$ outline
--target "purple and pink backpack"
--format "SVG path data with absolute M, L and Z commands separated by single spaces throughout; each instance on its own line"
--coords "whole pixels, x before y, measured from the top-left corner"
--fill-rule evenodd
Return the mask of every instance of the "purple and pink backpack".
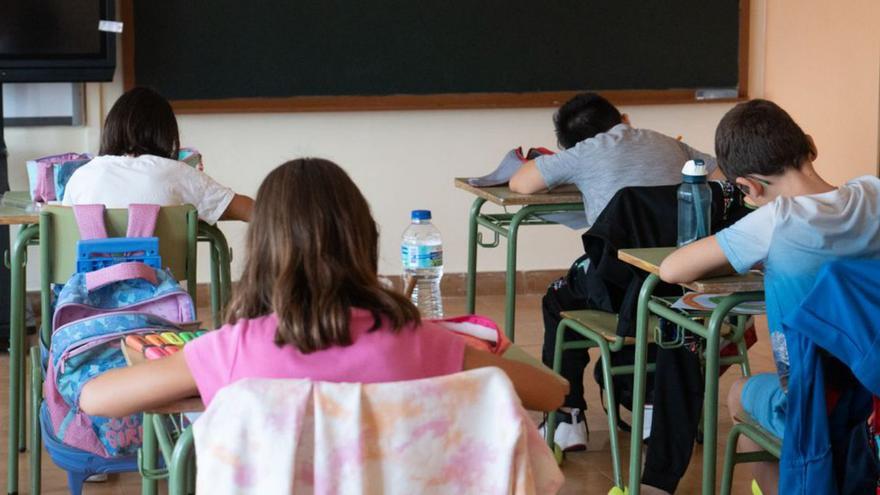
M 61 289 L 56 302 L 44 389 L 45 405 L 53 433 L 63 444 L 107 458 L 133 455 L 141 444 L 142 415 L 137 414 L 121 419 L 104 418 L 86 415 L 78 408 L 79 396 L 85 383 L 110 369 L 127 366 L 119 344 L 126 335 L 164 331 L 180 331 L 179 323 L 195 321 L 195 308 L 190 295 L 181 287 L 168 270 L 162 269 L 157 238 L 152 237 L 159 208 L 154 205 L 130 205 L 127 237 L 108 239 L 103 219 L 104 208 L 101 204 L 73 207 L 82 239 L 78 244 L 77 271 Z

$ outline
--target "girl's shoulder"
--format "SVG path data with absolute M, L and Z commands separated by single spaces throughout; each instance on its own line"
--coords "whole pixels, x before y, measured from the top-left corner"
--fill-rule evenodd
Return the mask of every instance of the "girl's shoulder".
M 257 333 L 268 332 L 273 335 L 277 329 L 278 323 L 277 316 L 273 313 L 262 316 L 253 318 L 242 318 L 231 323 L 226 324 L 216 330 L 217 332 L 244 333 Z

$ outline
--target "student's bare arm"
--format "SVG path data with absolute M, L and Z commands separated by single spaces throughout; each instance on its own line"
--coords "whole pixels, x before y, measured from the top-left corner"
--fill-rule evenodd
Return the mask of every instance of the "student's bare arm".
M 710 236 L 683 247 L 675 251 L 664 260 L 660 267 L 660 278 L 669 283 L 688 283 L 703 278 L 730 274 L 734 272 L 714 235 Z
M 233 198 L 220 218 L 222 220 L 237 220 L 250 222 L 254 205 L 254 200 L 248 196 L 235 194 Z
M 543 371 L 530 365 L 507 359 L 482 351 L 467 347 L 465 351 L 463 368 L 467 370 L 485 367 L 497 367 L 503 369 L 512 382 L 517 393 L 526 409 L 541 411 L 552 411 L 561 406 L 569 388 L 567 382 L 559 380 L 548 372 Z
M 87 414 L 108 417 L 122 417 L 138 412 L 154 409 L 171 403 L 178 400 L 198 395 L 197 387 L 184 358 L 183 352 L 178 352 L 168 357 L 150 361 L 124 368 L 118 368 L 107 372 L 86 383 L 81 393 L 79 403 L 81 409 Z
M 512 192 L 523 194 L 531 194 L 547 190 L 546 184 L 536 165 L 534 160 L 529 160 L 523 164 L 519 170 L 512 176 L 509 182 L 509 187 Z

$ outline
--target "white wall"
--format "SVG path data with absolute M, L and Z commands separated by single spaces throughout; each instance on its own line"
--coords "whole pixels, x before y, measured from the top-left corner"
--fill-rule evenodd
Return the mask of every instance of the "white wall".
M 840 184 L 854 177 L 878 174 L 878 134 L 880 130 L 880 29 L 880 3 L 875 0 L 853 0 L 845 2 L 830 2 L 823 0 L 769 0 L 764 16 L 767 30 L 763 53 L 766 61 L 763 94 L 785 108 L 807 133 L 812 135 L 818 148 L 817 169 L 831 183 Z
M 551 124 L 552 109 L 516 109 L 512 110 L 374 112 L 306 114 L 193 115 L 180 117 L 184 143 L 204 151 L 208 173 L 245 193 L 253 193 L 267 172 L 288 158 L 307 155 L 327 157 L 342 165 L 363 190 L 382 229 L 380 270 L 384 273 L 399 273 L 399 236 L 408 223 L 409 209 L 430 208 L 445 241 L 447 270 L 452 273 L 466 270 L 467 213 L 473 196 L 452 187 L 452 179 L 457 176 L 477 175 L 490 171 L 511 146 L 551 145 L 555 142 Z M 698 147 L 711 150 L 713 129 L 728 105 L 691 105 L 663 107 L 641 107 L 628 109 L 636 123 L 672 134 L 683 134 Z M 521 269 L 564 268 L 580 253 L 579 234 L 561 226 L 524 229 L 519 256 Z M 490 252 L 482 251 L 480 269 L 501 270 L 505 267 L 502 248 Z M 223 228 L 237 246 L 243 229 L 231 225 Z

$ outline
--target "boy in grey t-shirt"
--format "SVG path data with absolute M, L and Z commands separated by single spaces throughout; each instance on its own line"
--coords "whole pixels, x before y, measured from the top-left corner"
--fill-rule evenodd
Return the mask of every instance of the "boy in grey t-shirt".
M 703 159 L 711 172 L 716 169 L 715 159 L 690 147 L 678 140 L 651 130 L 632 128 L 626 115 L 596 93 L 583 93 L 565 103 L 553 117 L 558 143 L 562 151 L 526 162 L 510 180 L 510 189 L 515 192 L 529 194 L 567 184 L 575 184 L 582 194 L 587 222 L 591 226 L 614 195 L 622 188 L 633 186 L 660 186 L 680 183 L 682 164 L 691 159 Z M 583 386 L 583 375 L 590 357 L 585 351 L 571 351 L 563 354 L 562 374 L 570 382 L 570 392 L 558 416 L 558 426 L 555 436 L 556 443 L 565 450 L 578 450 L 586 447 L 587 431 L 583 412 L 586 407 Z M 552 367 L 558 314 L 546 314 L 553 305 L 548 303 L 545 296 L 545 332 L 543 357 L 544 363 Z M 571 306 L 561 310 L 585 309 L 578 306 L 581 301 L 568 292 L 567 282 L 564 278 L 554 282 L 547 294 Z M 566 341 L 583 338 L 570 331 Z
M 561 106 L 554 118 L 556 133 L 561 151 L 553 155 L 545 155 L 525 163 L 510 180 L 510 189 L 515 192 L 529 194 L 567 184 L 575 184 L 582 194 L 587 221 L 591 225 L 617 191 L 625 187 L 680 184 L 682 164 L 691 159 L 703 159 L 712 173 L 716 167 L 715 158 L 696 150 L 676 139 L 651 130 L 631 127 L 627 116 L 602 97 L 593 93 L 583 93 Z

